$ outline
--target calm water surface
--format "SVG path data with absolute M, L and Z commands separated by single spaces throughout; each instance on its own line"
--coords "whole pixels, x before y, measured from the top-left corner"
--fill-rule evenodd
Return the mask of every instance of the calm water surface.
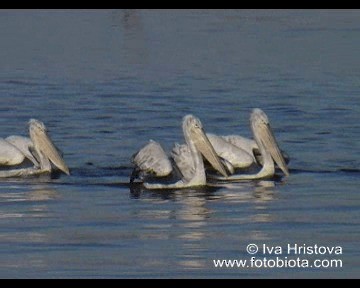
M 360 10 L 278 10 L 184 10 L 180 11 L 164 10 L 66 10 L 40 11 L 2 10 L 0 14 L 0 138 L 14 134 L 27 135 L 27 121 L 34 117 L 45 122 L 55 143 L 63 152 L 73 175 L 52 179 L 45 177 L 23 180 L 8 180 L 0 182 L 0 278 L 136 277 L 185 278 L 189 277 L 284 278 L 307 277 L 316 278 L 359 277 L 359 218 L 360 132 L 359 128 L 360 58 Z M 130 188 L 127 184 L 132 167 L 128 158 L 151 138 L 159 141 L 169 150 L 174 142 L 182 142 L 180 123 L 184 114 L 193 113 L 201 119 L 207 131 L 222 134 L 239 134 L 250 137 L 249 115 L 253 107 L 262 108 L 268 115 L 281 148 L 291 156 L 290 177 L 276 181 L 262 181 L 165 192 L 144 191 L 140 186 Z M 251 259 L 245 248 L 251 243 L 285 248 L 281 255 L 263 255 L 261 248 L 256 259 L 297 258 L 312 260 L 342 259 L 342 268 L 214 268 L 213 259 Z M 330 246 L 342 246 L 342 255 L 286 255 L 286 244 Z

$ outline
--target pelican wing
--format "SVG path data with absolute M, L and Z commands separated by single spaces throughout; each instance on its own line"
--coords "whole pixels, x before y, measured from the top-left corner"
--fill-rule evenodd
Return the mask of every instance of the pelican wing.
M 175 162 L 177 167 L 182 175 L 184 179 L 184 180 L 189 181 L 193 178 L 195 171 L 194 162 L 192 158 L 191 152 L 188 145 L 184 144 L 180 145 L 176 142 L 175 145 L 172 150 L 171 155 Z
M 148 144 L 141 149 L 132 157 L 132 161 L 142 172 L 154 174 L 156 176 L 161 177 L 169 175 L 173 171 L 172 165 L 170 160 L 163 149 L 160 144 L 152 140 L 150 140 Z
M 22 152 L 26 158 L 30 160 L 35 166 L 39 166 L 39 160 L 36 158 L 40 158 L 39 157 L 34 150 L 33 143 L 30 138 L 21 136 L 14 135 L 7 137 L 5 140 L 14 146 Z
M 225 136 L 221 136 L 226 142 L 230 143 L 235 146 L 244 150 L 249 154 L 251 155 L 253 154 L 253 150 L 257 150 L 259 149 L 258 146 L 254 140 L 240 136 L 241 135 L 229 135 Z
M 23 153 L 16 147 L 2 138 L 0 138 L 0 166 L 4 165 L 5 166 L 17 165 L 23 162 L 25 157 Z
M 223 137 L 208 133 L 207 136 L 213 147 L 218 156 L 224 159 L 228 162 L 235 168 L 246 168 L 250 166 L 254 161 L 254 157 L 253 159 L 252 153 L 250 154 L 245 150 L 240 147 L 236 146 L 229 142 L 224 139 Z

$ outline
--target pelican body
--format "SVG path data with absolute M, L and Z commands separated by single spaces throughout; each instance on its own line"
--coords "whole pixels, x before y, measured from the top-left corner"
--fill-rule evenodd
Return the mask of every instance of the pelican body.
M 186 144 L 181 145 L 176 144 L 171 153 L 170 158 L 165 152 L 159 143 L 152 140 L 145 146 L 141 149 L 133 156 L 132 161 L 136 166 L 130 180 L 131 183 L 140 173 L 146 175 L 152 174 L 156 177 L 164 177 L 170 175 L 173 171 L 178 171 L 181 178 L 179 181 L 170 184 L 145 182 L 144 185 L 146 189 L 169 189 L 202 186 L 206 185 L 206 176 L 203 158 L 203 155 L 214 168 L 225 177 L 227 177 L 227 173 L 225 169 L 205 133 L 202 125 L 199 119 L 192 115 L 187 115 L 183 117 L 182 128 Z
M 53 143 L 47 132 L 45 125 L 40 121 L 35 119 L 31 119 L 28 123 L 29 127 L 29 132 L 30 138 L 19 136 L 10 136 L 4 139 L 0 137 L 0 167 L 7 167 L 18 166 L 24 163 L 27 158 L 33 165 L 33 167 L 27 168 L 18 168 L 10 170 L 0 170 L 0 178 L 17 177 L 37 175 L 51 173 L 54 168 L 58 169 L 68 175 L 70 174 L 69 168 L 68 168 L 60 154 Z
M 254 140 L 235 135 L 225 136 L 219 136 L 212 134 L 208 134 L 208 137 L 218 155 L 235 168 L 247 168 L 255 164 L 260 164 L 262 167 L 258 173 L 252 174 L 233 175 L 228 177 L 215 176 L 210 176 L 218 180 L 228 181 L 247 180 L 269 178 L 274 176 L 275 172 L 275 163 L 279 167 L 286 176 L 290 176 L 285 157 L 288 161 L 288 157 L 285 152 L 281 152 L 271 128 L 269 120 L 266 114 L 260 108 L 254 108 L 250 117 L 250 125 L 254 138 Z

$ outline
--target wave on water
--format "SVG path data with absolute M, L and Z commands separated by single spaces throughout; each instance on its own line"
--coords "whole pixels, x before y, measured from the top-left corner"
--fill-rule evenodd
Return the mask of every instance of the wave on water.
M 290 169 L 290 175 L 293 174 L 301 174 L 305 173 L 316 174 L 335 174 L 339 173 L 352 174 L 356 174 L 360 173 L 360 169 L 356 168 L 339 168 L 332 170 L 323 169 L 325 170 L 308 169 L 294 168 L 292 169 Z
M 1 179 L 0 183 L 5 185 L 13 183 L 19 184 L 30 185 L 39 183 L 42 184 L 71 185 L 91 186 L 96 185 L 114 187 L 123 187 L 125 188 L 143 186 L 139 182 L 131 184 L 129 182 L 133 167 L 129 166 L 105 166 L 105 167 L 88 164 L 84 167 L 77 167 L 70 169 L 72 175 L 68 176 L 64 175 L 59 172 L 52 173 L 51 175 L 45 175 L 21 178 L 15 178 Z M 320 174 L 322 175 L 327 174 L 331 175 L 338 174 L 351 176 L 360 174 L 360 168 L 344 167 L 332 170 L 330 169 L 324 169 L 320 170 L 316 169 L 312 169 L 294 168 L 290 169 L 290 175 L 313 174 Z M 277 174 L 269 181 L 274 181 L 274 184 L 283 182 L 285 178 Z M 210 182 L 210 186 L 218 184 L 220 188 L 222 184 L 226 184 L 226 182 Z M 259 182 L 257 181 L 242 181 L 239 183 Z

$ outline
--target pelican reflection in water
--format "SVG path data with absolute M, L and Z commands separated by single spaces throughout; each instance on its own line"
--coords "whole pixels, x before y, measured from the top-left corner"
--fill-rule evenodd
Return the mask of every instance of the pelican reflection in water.
M 217 154 L 234 170 L 237 168 L 247 168 L 255 164 L 262 166 L 261 170 L 254 174 L 246 174 L 234 175 L 227 177 L 223 177 L 215 175 L 211 175 L 211 178 L 219 180 L 228 181 L 247 180 L 269 178 L 274 176 L 275 172 L 275 162 L 287 177 L 290 174 L 287 166 L 288 157 L 285 153 L 281 151 L 277 143 L 271 128 L 269 120 L 266 114 L 260 108 L 254 108 L 250 117 L 250 124 L 252 132 L 253 132 L 254 140 L 235 135 L 225 136 L 219 136 L 211 134 L 207 135 Z
M 227 177 L 227 172 L 213 148 L 203 129 L 202 125 L 199 119 L 192 115 L 187 115 L 183 118 L 182 127 L 186 144 L 180 145 L 176 144 L 171 153 L 169 158 L 159 143 L 152 140 L 135 154 L 132 158 L 132 162 L 135 164 L 135 168 L 131 176 L 130 183 L 140 176 L 146 179 L 151 175 L 158 178 L 168 176 L 174 172 L 182 179 L 174 183 L 153 183 L 145 182 L 144 187 L 148 189 L 164 189 L 183 188 L 197 186 L 202 186 L 206 185 L 206 177 L 204 163 L 202 154 L 212 166 L 216 170 L 221 173 L 224 177 Z
M 29 168 L 19 168 L 7 170 L 0 170 L 0 178 L 17 177 L 37 175 L 44 174 L 48 174 L 52 172 L 54 168 L 60 170 L 68 175 L 70 174 L 69 170 L 62 157 L 50 138 L 47 132 L 45 125 L 40 120 L 31 119 L 29 122 L 29 130 L 30 138 L 19 136 L 10 136 L 5 139 L 0 138 L 0 168 L 6 168 L 14 166 L 19 166 L 28 160 L 33 163 L 34 166 Z

